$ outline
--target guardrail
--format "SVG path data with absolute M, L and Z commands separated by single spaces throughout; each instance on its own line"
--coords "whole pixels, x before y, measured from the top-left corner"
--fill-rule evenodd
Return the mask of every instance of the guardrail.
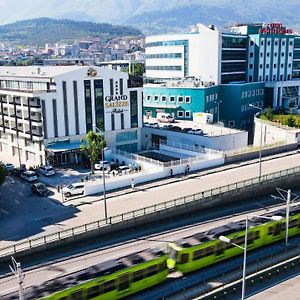
M 86 233 L 116 224 L 120 224 L 129 220 L 135 219 L 140 217 L 157 213 L 162 214 L 167 214 L 170 208 L 178 208 L 187 204 L 200 202 L 200 205 L 205 199 L 209 199 L 220 194 L 233 191 L 252 186 L 255 187 L 261 183 L 258 177 L 249 179 L 224 186 L 193 194 L 161 203 L 146 207 L 122 214 L 109 217 L 107 221 L 104 219 L 71 228 L 42 236 L 33 238 L 29 238 L 25 241 L 6 247 L 0 249 L 0 258 L 8 256 L 37 247 Z M 300 176 L 300 166 L 289 169 L 287 169 L 268 174 L 262 176 L 261 181 L 265 183 L 274 179 L 299 174 Z

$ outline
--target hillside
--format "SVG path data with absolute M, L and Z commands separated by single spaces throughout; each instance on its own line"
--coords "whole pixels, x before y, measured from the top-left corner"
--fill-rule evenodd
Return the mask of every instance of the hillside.
M 5 25 L 0 26 L 0 40 L 5 41 L 12 41 L 22 45 L 42 45 L 46 42 L 50 43 L 62 41 L 74 41 L 74 40 L 89 36 L 98 36 L 105 39 L 124 36 L 137 36 L 142 34 L 139 30 L 126 26 L 118 26 L 105 23 L 97 23 L 82 21 L 76 21 L 64 19 L 60 20 L 47 18 L 39 18 L 37 19 L 25 20 Z

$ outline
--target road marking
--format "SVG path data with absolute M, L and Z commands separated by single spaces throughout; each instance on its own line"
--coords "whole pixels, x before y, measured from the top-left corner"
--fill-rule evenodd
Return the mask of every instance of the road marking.
M 24 194 L 22 192 L 18 192 L 19 195 L 23 197 L 24 197 Z
M 20 200 L 19 202 L 16 198 L 15 201 L 14 199 L 15 203 L 20 204 Z
M 1 212 L 7 215 L 9 214 L 6 210 L 2 209 L 0 209 Z

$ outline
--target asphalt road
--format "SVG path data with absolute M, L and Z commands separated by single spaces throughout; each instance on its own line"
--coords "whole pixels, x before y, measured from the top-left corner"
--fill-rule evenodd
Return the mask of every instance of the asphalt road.
M 67 202 L 60 204 L 61 198 L 56 195 L 49 199 L 32 196 L 28 186 L 14 177 L 13 182 L 10 179 L 1 190 L 0 197 L 3 207 L 2 219 L 0 221 L 1 232 L 0 239 L 0 248 L 5 247 L 30 236 L 50 233 L 96 221 L 100 219 L 104 219 L 104 204 L 101 196 L 86 197 L 78 200 Z M 107 199 L 108 215 L 111 216 L 116 215 L 155 204 L 157 204 L 180 197 L 222 186 L 258 176 L 258 163 L 232 169 L 203 176 L 199 175 L 192 178 L 183 178 L 179 181 L 165 185 L 160 185 L 160 182 L 156 182 L 145 188 L 137 188 L 135 192 L 129 193 L 111 198 Z M 293 155 L 274 159 L 263 162 L 262 167 L 262 174 L 266 174 L 278 171 L 283 169 L 295 167 L 300 165 L 300 154 Z

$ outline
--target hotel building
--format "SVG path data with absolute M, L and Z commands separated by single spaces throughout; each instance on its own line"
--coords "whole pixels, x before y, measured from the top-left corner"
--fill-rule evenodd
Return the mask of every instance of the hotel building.
M 213 119 L 223 121 L 228 126 L 248 129 L 253 121 L 253 115 L 256 111 L 250 104 L 261 107 L 283 107 L 288 108 L 299 105 L 300 85 L 300 36 L 293 34 L 292 30 L 283 27 L 281 23 L 257 23 L 253 24 L 239 24 L 226 31 L 221 31 L 213 26 L 207 27 L 201 24 L 193 25 L 191 33 L 167 35 L 151 36 L 146 38 L 146 73 L 147 83 L 144 87 L 144 113 L 155 117 L 156 113 L 167 110 L 177 119 L 192 119 L 193 112 L 201 111 L 215 114 Z M 187 96 L 188 102 L 184 101 Z
M 137 152 L 140 148 L 140 129 L 142 125 L 142 89 L 134 85 L 126 73 L 98 67 L 82 66 L 57 66 L 41 67 L 31 66 L 29 67 L 0 67 L 0 160 L 6 161 L 8 156 L 15 165 L 24 164 L 28 166 L 41 165 L 47 162 L 57 165 L 80 162 L 82 158 L 80 148 L 82 142 L 89 131 L 103 131 L 108 147 Z

